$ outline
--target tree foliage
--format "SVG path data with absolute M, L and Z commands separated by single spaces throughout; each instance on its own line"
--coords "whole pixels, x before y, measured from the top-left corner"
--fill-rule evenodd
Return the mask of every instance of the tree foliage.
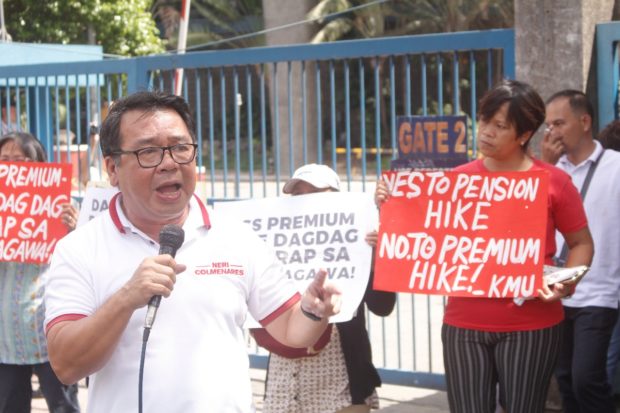
M 346 11 L 352 8 L 373 2 L 375 0 L 320 0 L 315 8 L 308 13 L 309 18 L 317 19 L 322 28 L 313 39 L 313 43 L 355 38 L 364 38 L 472 30 L 513 27 L 513 0 L 409 0 L 389 1 L 353 11 Z M 342 13 L 331 17 L 335 13 Z
M 145 55 L 162 52 L 164 47 L 150 9 L 153 0 L 4 0 L 5 22 L 9 33 L 15 42 L 76 44 L 89 44 L 89 29 L 95 34 L 95 43 L 103 46 L 104 53 L 131 56 Z
M 190 14 L 191 26 L 188 35 L 187 44 L 188 48 L 213 42 L 217 42 L 238 36 L 263 30 L 262 17 L 262 4 L 261 0 L 192 0 Z M 169 41 L 169 48 L 176 48 L 180 15 L 181 0 L 156 0 L 153 7 L 153 13 L 161 23 L 165 34 Z M 223 43 L 214 48 L 243 48 L 264 45 L 264 36 L 256 36 Z

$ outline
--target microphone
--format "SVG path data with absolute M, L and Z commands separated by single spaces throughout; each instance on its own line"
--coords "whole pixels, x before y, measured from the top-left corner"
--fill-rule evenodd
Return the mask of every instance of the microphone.
M 182 228 L 176 225 L 168 224 L 161 229 L 159 236 L 159 241 L 160 245 L 159 254 L 169 254 L 174 258 L 178 249 L 180 248 L 184 241 L 184 232 Z M 156 315 L 161 299 L 161 295 L 155 295 L 150 299 L 146 314 L 144 328 L 150 330 L 155 320 Z

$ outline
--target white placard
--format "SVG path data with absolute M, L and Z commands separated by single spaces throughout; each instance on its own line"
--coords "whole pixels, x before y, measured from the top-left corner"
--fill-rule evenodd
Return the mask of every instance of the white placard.
M 340 314 L 330 318 L 331 323 L 351 320 L 363 297 L 367 286 L 372 260 L 372 249 L 365 240 L 365 234 L 377 228 L 378 214 L 370 193 L 327 192 L 292 197 L 258 199 L 230 202 L 216 202 L 215 207 L 219 212 L 248 223 L 268 244 L 285 266 L 285 275 L 298 284 L 299 291 L 303 293 L 319 269 L 323 268 L 328 271 L 328 279 L 336 284 L 342 292 L 342 306 Z
M 82 201 L 77 224 L 78 227 L 86 223 L 102 212 L 107 211 L 109 207 L 109 201 L 118 191 L 118 187 L 110 187 L 106 188 L 96 187 L 88 187 Z

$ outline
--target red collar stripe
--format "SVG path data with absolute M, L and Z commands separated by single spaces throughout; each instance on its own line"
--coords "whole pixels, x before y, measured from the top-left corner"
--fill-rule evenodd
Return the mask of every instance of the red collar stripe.
M 118 206 L 117 208 L 118 197 L 122 194 L 118 191 L 112 198 L 110 202 L 109 212 L 112 220 L 119 232 L 124 234 L 125 230 L 118 213 Z M 204 225 L 208 230 L 211 226 L 209 216 L 205 205 L 199 198 L 195 193 L 194 196 L 196 200 L 200 209 L 203 220 Z

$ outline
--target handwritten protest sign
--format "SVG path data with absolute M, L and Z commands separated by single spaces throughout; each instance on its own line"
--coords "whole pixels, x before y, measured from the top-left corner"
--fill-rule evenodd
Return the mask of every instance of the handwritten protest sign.
M 270 246 L 285 266 L 285 276 L 297 282 L 300 293 L 304 291 L 319 269 L 324 268 L 328 271 L 328 276 L 343 292 L 343 305 L 340 313 L 329 320 L 333 322 L 347 321 L 352 318 L 364 294 L 368 281 L 372 257 L 371 249 L 365 240 L 365 234 L 376 228 L 377 214 L 371 195 L 362 193 L 331 192 L 283 198 L 271 198 L 232 202 L 215 202 L 216 211 L 231 215 L 248 223 Z
M 468 174 L 455 172 L 388 171 L 383 177 L 392 191 L 390 199 L 381 207 L 379 239 L 376 256 L 374 288 L 382 290 L 460 296 L 495 297 L 521 297 L 534 296 L 542 284 L 547 212 L 548 176 L 542 171 Z
M 12 162 L 0 162 L 0 261 L 9 261 L 33 263 L 47 263 L 57 242 L 67 231 L 60 218 L 62 204 L 70 202 L 71 178 L 71 164 L 55 164 Z
M 114 194 L 118 192 L 118 187 L 89 187 L 86 191 L 81 206 L 77 224 L 78 227 L 86 223 L 101 213 L 107 211 L 109 208 L 109 203 Z

